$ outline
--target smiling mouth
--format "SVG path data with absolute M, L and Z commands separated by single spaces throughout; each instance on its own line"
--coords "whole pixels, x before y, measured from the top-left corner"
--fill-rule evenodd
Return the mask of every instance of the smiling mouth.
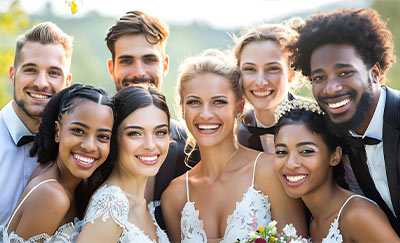
M 252 94 L 257 97 L 264 97 L 269 96 L 273 91 L 271 90 L 267 90 L 269 91 L 251 91 Z
M 37 99 L 48 99 L 52 97 L 52 96 L 40 94 L 37 93 L 27 92 L 29 96 L 30 96 Z
M 156 155 L 150 156 L 143 156 L 137 155 L 136 158 L 141 162 L 146 165 L 153 165 L 157 163 L 158 161 L 158 157 L 159 159 L 160 154 Z
M 83 165 L 88 165 L 92 164 L 95 160 L 94 158 L 90 158 L 82 156 L 77 154 L 73 154 L 73 157 L 80 163 L 85 164 Z
M 219 128 L 222 125 L 196 125 L 198 129 L 202 130 L 203 131 L 213 131 Z
M 285 175 L 285 177 L 287 180 L 288 181 L 294 183 L 294 182 L 298 182 L 306 178 L 308 176 L 306 175 L 301 175 L 291 176 Z
M 343 100 L 335 103 L 327 103 L 329 108 L 334 109 L 336 109 L 344 106 L 348 104 L 351 100 L 350 98 L 347 98 Z

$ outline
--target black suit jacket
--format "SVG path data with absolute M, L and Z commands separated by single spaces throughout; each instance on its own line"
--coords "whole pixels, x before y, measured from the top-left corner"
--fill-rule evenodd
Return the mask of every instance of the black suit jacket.
M 187 137 L 186 133 L 182 124 L 175 120 L 171 119 L 171 125 L 170 142 L 168 154 L 164 162 L 156 176 L 155 181 L 154 196 L 154 200 L 160 200 L 163 192 L 174 178 L 186 172 L 190 168 L 185 165 L 184 161 L 186 157 L 184 150 L 185 145 Z M 195 150 L 190 157 L 188 162 L 190 166 L 194 166 L 200 159 L 200 154 L 198 150 Z M 157 207 L 155 211 L 155 215 L 158 223 L 162 229 L 165 229 L 161 211 L 161 207 Z
M 384 113 L 383 132 L 383 144 L 384 158 L 388 183 L 392 204 L 397 217 L 397 219 L 382 198 L 377 190 L 369 172 L 366 162 L 366 158 L 365 151 L 361 152 L 355 148 L 349 148 L 349 158 L 356 178 L 361 188 L 365 195 L 376 202 L 380 206 L 387 216 L 391 224 L 400 237 L 400 92 L 385 86 L 381 87 L 386 90 L 386 100 Z

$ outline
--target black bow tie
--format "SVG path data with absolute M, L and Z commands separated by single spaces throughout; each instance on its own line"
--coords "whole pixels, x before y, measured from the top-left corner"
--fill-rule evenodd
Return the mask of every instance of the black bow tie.
M 275 126 L 270 127 L 268 128 L 264 128 L 248 126 L 249 127 L 247 127 L 250 133 L 254 134 L 259 136 L 267 134 L 274 134 Z
M 381 141 L 381 140 L 366 136 L 364 138 L 360 137 L 356 137 L 350 136 L 349 137 L 345 137 L 345 140 L 346 144 L 352 147 L 360 147 L 364 145 L 375 145 L 380 143 Z
M 34 141 L 35 136 L 31 135 L 26 135 L 22 137 L 21 137 L 18 142 L 17 145 L 19 147 L 31 142 Z

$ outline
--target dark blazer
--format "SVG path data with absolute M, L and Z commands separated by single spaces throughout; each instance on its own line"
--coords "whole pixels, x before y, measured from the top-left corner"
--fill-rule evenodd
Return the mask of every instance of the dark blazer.
M 386 90 L 386 100 L 384 113 L 383 132 L 383 147 L 386 172 L 391 199 L 397 219 L 393 214 L 378 192 L 372 179 L 369 173 L 368 167 L 366 163 L 366 157 L 365 150 L 361 151 L 356 148 L 349 148 L 349 158 L 356 178 L 362 190 L 367 197 L 375 201 L 380 206 L 387 216 L 391 224 L 400 237 L 400 92 L 385 86 L 381 87 Z
M 171 125 L 170 142 L 168 154 L 164 162 L 156 176 L 155 181 L 154 196 L 154 200 L 156 201 L 160 200 L 163 192 L 167 187 L 172 180 L 185 172 L 190 169 L 190 168 L 185 165 L 184 161 L 186 156 L 184 150 L 185 145 L 187 136 L 184 128 L 182 124 L 175 120 L 171 119 Z M 198 150 L 195 150 L 190 157 L 188 163 L 190 166 L 194 166 L 200 159 L 200 154 Z M 161 211 L 161 207 L 157 207 L 155 211 L 155 215 L 158 223 L 162 229 L 165 229 Z

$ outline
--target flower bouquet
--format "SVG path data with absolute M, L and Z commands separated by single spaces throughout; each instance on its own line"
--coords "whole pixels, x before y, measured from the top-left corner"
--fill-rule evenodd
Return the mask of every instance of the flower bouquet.
M 283 229 L 283 233 L 278 233 L 276 227 L 277 221 L 273 220 L 275 221 L 270 222 L 266 228 L 262 226 L 259 227 L 258 230 L 249 233 L 248 238 L 244 243 L 301 243 L 308 243 L 308 240 L 296 235 L 296 230 L 293 224 L 286 225 Z M 241 243 L 243 242 L 237 241 L 234 243 Z

